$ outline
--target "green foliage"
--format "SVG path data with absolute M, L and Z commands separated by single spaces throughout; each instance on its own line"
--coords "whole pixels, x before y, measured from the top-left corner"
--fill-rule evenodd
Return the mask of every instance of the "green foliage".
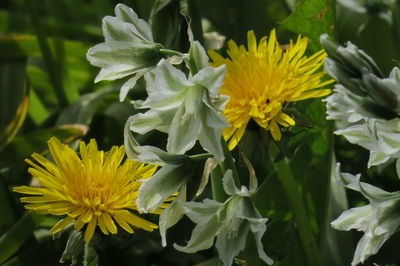
M 44 217 L 41 215 L 35 214 L 31 212 L 27 212 L 27 213 L 5 233 L 1 236 L 0 241 L 1 252 L 0 253 L 0 263 L 4 263 L 8 259 L 21 247 L 26 240 L 30 237 L 33 230 L 39 227 L 41 221 Z
M 307 37 L 311 40 L 311 46 L 314 51 L 321 49 L 321 46 L 319 40 L 319 35 L 326 33 L 332 34 L 334 31 L 334 11 L 335 1 L 331 0 L 301 0 L 297 5 L 293 13 L 289 15 L 286 19 L 282 21 L 282 26 L 286 29 L 303 35 Z

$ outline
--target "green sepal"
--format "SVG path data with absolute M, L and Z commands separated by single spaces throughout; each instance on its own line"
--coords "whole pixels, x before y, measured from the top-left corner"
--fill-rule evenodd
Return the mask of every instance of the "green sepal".
M 76 265 L 78 262 L 79 258 L 83 252 L 84 248 L 83 232 L 71 229 L 69 235 L 67 243 L 64 251 L 60 259 L 60 263 L 64 263 L 68 261 L 70 261 L 71 265 Z

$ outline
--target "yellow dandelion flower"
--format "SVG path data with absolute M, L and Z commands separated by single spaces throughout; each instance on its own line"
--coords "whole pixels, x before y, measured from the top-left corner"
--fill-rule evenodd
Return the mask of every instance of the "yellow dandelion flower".
M 309 39 L 299 36 L 295 44 L 291 41 L 287 49 L 283 50 L 280 46 L 276 38 L 275 30 L 272 30 L 268 39 L 264 36 L 258 44 L 253 30 L 248 32 L 248 50 L 243 46 L 239 46 L 232 40 L 228 42 L 228 59 L 213 51 L 209 51 L 213 66 L 226 65 L 227 71 L 223 85 L 220 91 L 221 94 L 231 96 L 225 108 L 224 115 L 231 127 L 224 129 L 223 135 L 226 140 L 230 140 L 228 146 L 232 150 L 241 139 L 251 118 L 260 126 L 271 132 L 272 138 L 278 142 L 281 138 L 280 126 L 288 127 L 295 124 L 294 120 L 282 110 L 285 103 L 328 95 L 332 90 L 320 88 L 334 81 L 321 81 L 325 73 L 319 70 L 327 54 L 322 50 L 309 57 L 304 56 Z
M 99 151 L 96 142 L 93 138 L 87 146 L 84 142 L 80 143 L 79 155 L 73 150 L 55 138 L 51 138 L 48 143 L 49 149 L 55 164 L 35 152 L 32 156 L 36 163 L 28 159 L 25 161 L 32 166 L 27 171 L 39 180 L 43 187 L 36 187 L 22 186 L 13 188 L 15 192 L 32 195 L 19 199 L 26 204 L 25 208 L 39 213 L 57 215 L 67 215 L 49 231 L 54 234 L 73 223 L 76 230 L 80 230 L 86 225 L 84 240 L 89 243 L 97 226 L 103 234 L 117 234 L 117 225 L 130 233 L 135 233 L 131 226 L 149 231 L 156 229 L 156 225 L 132 213 L 132 210 L 137 210 L 136 201 L 141 182 L 137 180 L 150 178 L 156 170 L 157 166 L 144 164 L 130 160 L 123 161 L 125 154 L 124 146 L 118 147 L 114 146 L 109 152 Z

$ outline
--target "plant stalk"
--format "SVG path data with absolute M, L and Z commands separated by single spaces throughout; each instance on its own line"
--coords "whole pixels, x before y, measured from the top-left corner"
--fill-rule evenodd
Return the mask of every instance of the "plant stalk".
M 177 56 L 182 57 L 185 55 L 180 52 L 174 50 L 166 49 L 160 49 L 160 52 L 165 55 L 170 56 Z
M 308 265 L 313 266 L 318 266 L 322 265 L 321 260 L 320 254 L 315 237 L 312 231 L 309 221 L 305 206 L 304 206 L 302 197 L 299 190 L 295 180 L 290 169 L 287 159 L 284 159 L 279 162 L 275 163 L 276 171 L 277 169 L 278 176 L 283 186 L 286 196 L 289 201 L 289 205 L 293 212 L 295 221 L 298 227 L 298 231 L 300 236 L 300 239 L 307 257 Z
M 238 176 L 237 170 L 231 153 L 228 148 L 225 140 L 221 136 L 221 143 L 223 150 L 225 160 L 218 165 L 211 173 L 211 180 L 213 197 L 216 201 L 223 202 L 229 197 L 224 190 L 223 185 L 223 181 L 222 179 L 225 173 L 228 169 L 232 170 L 232 174 L 234 179 L 237 186 L 240 187 L 240 182 Z
M 29 16 L 32 23 L 33 28 L 36 34 L 38 42 L 43 58 L 46 67 L 49 74 L 50 80 L 55 91 L 56 96 L 61 107 L 64 107 L 68 105 L 68 100 L 64 90 L 63 82 L 61 77 L 60 70 L 58 66 L 55 62 L 52 55 L 50 48 L 47 41 L 45 32 L 40 24 L 39 19 L 37 15 L 36 0 L 25 0 L 26 5 Z

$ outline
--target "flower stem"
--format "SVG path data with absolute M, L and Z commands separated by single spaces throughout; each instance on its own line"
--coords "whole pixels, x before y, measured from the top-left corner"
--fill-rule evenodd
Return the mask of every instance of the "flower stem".
M 322 265 L 319 251 L 316 240 L 312 231 L 304 204 L 303 205 L 303 200 L 299 191 L 295 180 L 288 164 L 288 160 L 284 159 L 279 162 L 275 163 L 275 166 L 280 180 L 282 184 L 287 197 L 289 201 L 289 205 L 294 215 L 294 218 L 297 224 L 301 242 L 307 257 L 308 265 L 313 266 L 317 266 Z
M 224 190 L 223 187 L 222 179 L 223 177 L 222 167 L 220 165 L 216 165 L 218 166 L 211 172 L 211 182 L 213 199 L 219 202 L 223 202 L 227 199 L 229 198 L 229 197 Z
M 200 161 L 210 158 L 214 157 L 213 156 L 213 155 L 209 153 L 202 153 L 204 154 L 199 154 L 187 156 L 189 157 L 187 158 L 193 161 Z
M 222 137 L 221 139 L 221 144 L 222 146 L 225 159 L 223 165 L 223 172 L 224 174 L 227 169 L 231 169 L 232 170 L 233 178 L 236 184 L 236 186 L 241 187 L 241 183 L 240 182 L 239 177 L 234 160 L 230 151 L 225 140 Z
M 177 56 L 182 57 L 185 55 L 182 53 L 174 50 L 166 49 L 160 49 L 160 52 L 165 55 L 170 56 Z
M 236 167 L 231 152 L 230 152 L 224 139 L 221 136 L 221 143 L 223 150 L 225 160 L 218 165 L 211 173 L 211 181 L 212 187 L 213 199 L 220 202 L 224 202 L 229 197 L 224 190 L 223 183 L 222 179 L 225 173 L 228 169 L 232 170 L 232 174 L 234 179 L 237 186 L 240 187 L 240 183 Z

